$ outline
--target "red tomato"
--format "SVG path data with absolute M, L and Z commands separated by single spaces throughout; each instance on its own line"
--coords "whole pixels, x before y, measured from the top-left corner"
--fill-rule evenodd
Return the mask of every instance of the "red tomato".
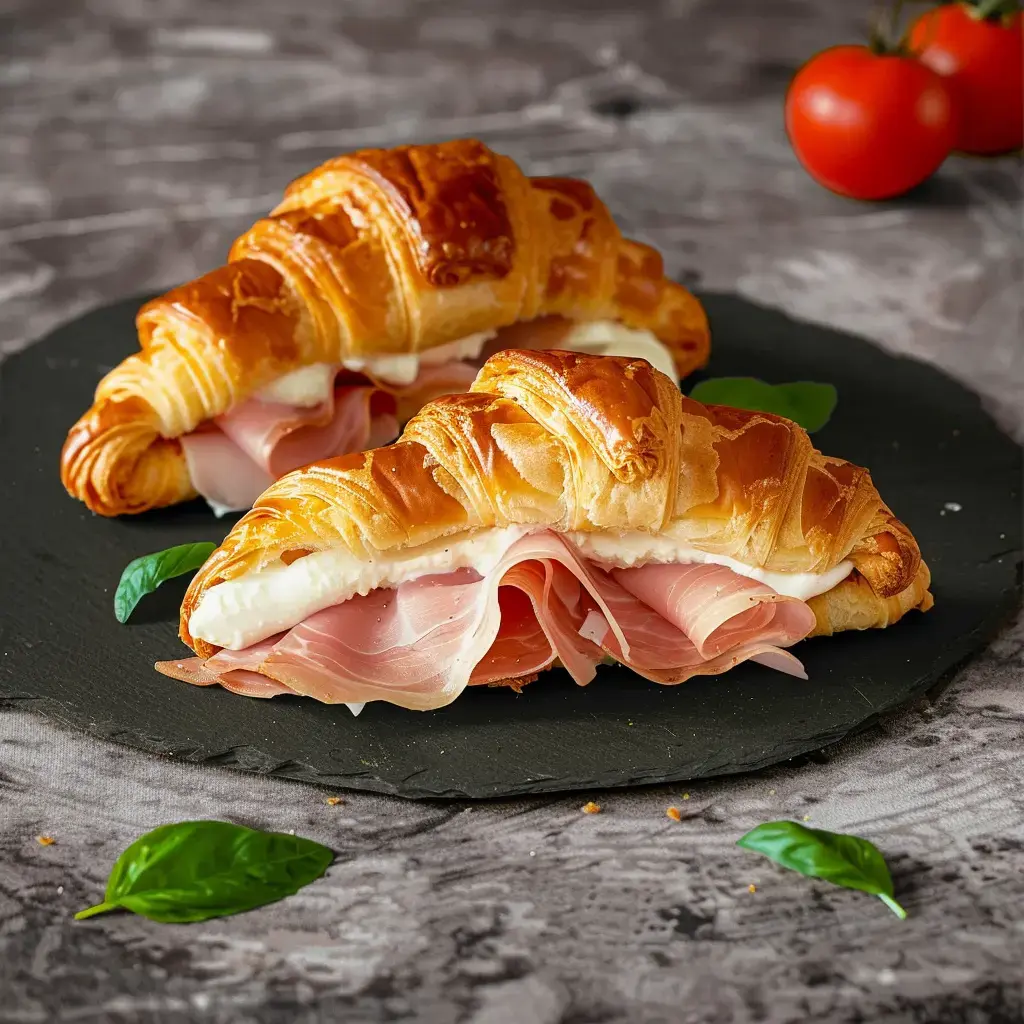
M 909 36 L 910 49 L 926 64 L 949 79 L 954 98 L 959 107 L 959 128 L 955 148 L 969 153 L 992 154 L 1018 149 L 1024 144 L 1024 22 L 1020 13 L 998 20 L 978 19 L 964 5 L 954 4 L 928 11 L 915 21 Z
M 818 53 L 797 72 L 786 95 L 786 129 L 798 159 L 815 180 L 835 192 L 858 199 L 881 199 L 899 195 L 926 179 L 939 167 L 952 148 L 956 129 L 952 101 L 944 78 L 914 59 L 893 55 L 880 55 L 863 46 L 840 46 Z

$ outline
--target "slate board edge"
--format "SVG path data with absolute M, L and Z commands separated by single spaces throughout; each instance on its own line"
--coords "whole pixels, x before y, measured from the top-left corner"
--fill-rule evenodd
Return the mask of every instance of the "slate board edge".
M 361 772 L 343 775 L 322 773 L 301 761 L 276 762 L 252 744 L 208 752 L 186 747 L 176 748 L 165 740 L 73 709 L 64 701 L 19 691 L 14 678 L 6 686 L 0 677 L 0 706 L 30 707 L 74 728 L 83 729 L 117 744 L 192 763 L 226 767 L 242 772 L 421 799 L 489 799 L 498 795 L 492 787 L 447 791 L 421 790 L 404 779 L 395 784 Z M 880 717 L 946 684 L 963 661 L 995 635 L 1020 602 L 1021 568 L 1019 549 L 1000 552 L 1016 562 L 1016 585 L 1005 590 L 984 621 L 943 649 L 947 655 L 936 660 L 947 664 L 940 677 L 932 670 L 921 670 L 915 683 L 897 699 L 882 706 L 855 727 L 843 727 L 766 748 L 762 755 L 724 768 L 713 764 L 713 758 L 705 758 L 698 773 L 689 767 L 678 772 L 657 771 L 657 779 L 651 779 L 639 768 L 633 775 L 619 768 L 614 779 L 597 778 L 568 786 L 557 780 L 535 779 L 501 786 L 500 797 L 641 785 L 749 772 L 817 750 L 847 736 L 870 727 Z M 1007 436 L 989 411 L 982 397 L 935 365 L 909 356 L 892 353 L 874 345 L 889 361 L 916 366 L 973 399 L 978 412 L 990 422 L 990 426 L 1020 448 L 1014 439 Z M 93 309 L 46 334 L 42 342 L 73 324 L 127 304 L 123 300 Z M 816 326 L 835 332 L 835 327 L 798 320 L 778 308 L 762 306 L 766 313 L 799 327 Z M 33 345 L 2 360 L 0 375 L 12 364 L 31 354 Z M 743 298 L 732 294 L 708 292 L 701 295 L 709 304 Z M 700 372 L 691 379 L 695 382 L 706 375 Z

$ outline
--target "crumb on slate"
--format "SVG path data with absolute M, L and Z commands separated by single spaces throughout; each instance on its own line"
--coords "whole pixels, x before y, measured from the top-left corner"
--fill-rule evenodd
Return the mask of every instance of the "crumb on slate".
M 685 802 L 686 801 L 690 800 L 690 793 L 687 792 L 682 794 L 682 798 Z
M 342 798 L 338 796 L 329 796 L 324 801 L 326 805 L 331 806 L 337 806 L 343 802 Z
M 678 808 L 674 806 L 671 806 L 666 809 L 665 813 L 667 817 L 677 822 L 681 820 L 681 814 Z
M 748 892 L 751 893 L 755 893 L 757 890 L 756 884 L 752 883 L 748 885 Z
M 37 843 L 43 846 L 49 846 L 55 844 L 55 839 L 48 835 L 40 835 L 36 837 Z
M 809 814 L 805 814 L 803 817 L 803 821 L 807 822 L 811 820 L 811 816 Z
M 582 808 L 582 812 L 586 814 L 595 814 L 600 813 L 602 809 L 600 805 L 592 801 L 588 801 Z

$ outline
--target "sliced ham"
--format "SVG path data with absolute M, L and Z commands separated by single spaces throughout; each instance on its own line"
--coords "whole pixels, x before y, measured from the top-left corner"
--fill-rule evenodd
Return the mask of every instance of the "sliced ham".
M 181 440 L 194 485 L 216 511 L 247 510 L 275 479 L 295 469 L 332 456 L 387 444 L 399 434 L 394 398 L 369 385 L 338 385 L 331 400 L 308 409 L 251 399 Z
M 746 660 L 761 661 L 778 670 L 806 678 L 800 661 L 776 645 L 791 644 L 807 635 L 814 624 L 813 613 L 801 617 L 805 628 L 782 635 L 779 631 L 763 636 L 755 621 L 749 620 L 746 628 L 731 629 L 730 614 L 746 615 L 745 610 L 722 609 L 723 626 L 732 636 L 732 646 L 717 645 L 703 650 L 687 631 L 627 590 L 615 575 L 594 570 L 592 579 L 600 586 L 602 597 L 612 616 L 603 615 L 606 627 L 602 629 L 596 604 L 591 605 L 589 592 L 583 599 L 587 614 L 582 630 L 585 636 L 590 636 L 611 656 L 647 679 L 666 685 L 678 684 L 696 675 L 719 674 Z M 803 605 L 793 598 L 782 598 L 768 588 L 722 567 L 712 567 L 721 571 L 719 586 L 727 579 L 732 587 L 748 591 L 753 600 L 769 599 Z M 607 624 L 616 620 L 628 641 L 628 649 L 624 649 Z M 694 567 L 686 564 L 666 566 L 682 576 Z M 627 574 L 637 570 L 622 570 Z
M 223 671 L 218 673 L 208 669 L 203 659 L 191 658 L 178 661 L 165 661 L 154 664 L 157 671 L 172 678 L 199 686 L 221 685 L 232 692 L 241 695 L 262 698 L 267 698 L 293 692 L 286 687 L 254 671 L 242 670 Z
M 641 567 L 611 570 L 611 574 L 617 583 L 661 618 L 673 624 L 690 639 L 703 659 L 710 659 L 754 639 L 784 647 L 789 646 L 807 635 L 815 625 L 815 615 L 806 603 L 780 595 L 765 584 L 740 575 L 723 566 L 711 564 L 650 564 Z
M 292 470 L 334 455 L 366 448 L 374 434 L 386 444 L 398 434 L 393 402 L 370 386 L 337 387 L 331 400 L 310 408 L 301 408 L 265 402 L 257 398 L 250 399 L 214 422 L 253 461 L 262 467 L 275 479 Z
M 468 361 L 422 365 L 415 381 L 398 387 L 360 373 L 339 371 L 332 398 L 308 409 L 251 398 L 181 439 L 193 485 L 218 514 L 249 509 L 258 497 L 276 479 L 293 470 L 333 456 L 383 446 L 398 437 L 401 424 L 427 402 L 443 394 L 465 392 L 476 377 L 477 367 Z
M 557 655 L 579 684 L 591 681 L 603 652 L 577 633 L 584 614 L 574 571 L 586 574 L 566 545 L 552 533 L 539 533 L 522 538 L 511 546 L 495 570 L 483 579 L 469 569 L 411 580 L 393 589 L 379 589 L 315 613 L 281 637 L 268 639 L 239 652 L 221 651 L 207 662 L 208 671 L 240 669 L 256 671 L 296 692 L 330 704 L 386 700 L 411 709 L 426 710 L 450 704 L 470 682 L 483 683 L 530 674 L 549 666 Z M 501 587 L 520 589 L 529 602 L 506 598 L 505 610 L 531 616 L 538 626 L 509 617 L 503 637 Z M 483 661 L 495 642 L 501 639 L 493 660 Z M 537 645 L 524 650 L 530 639 Z
M 291 629 L 239 651 L 221 651 L 205 662 L 161 663 L 161 672 L 208 686 L 213 676 L 242 693 L 256 675 L 287 691 L 330 703 L 359 703 L 381 699 L 410 709 L 429 710 L 451 703 L 466 686 L 527 678 L 559 661 L 580 686 L 590 682 L 606 653 L 656 683 L 677 684 L 695 675 L 718 674 L 750 658 L 782 671 L 804 676 L 800 662 L 783 649 L 809 634 L 815 616 L 803 602 L 779 595 L 764 585 L 716 565 L 656 565 L 606 572 L 590 564 L 560 535 L 544 530 L 515 540 L 493 571 L 483 578 L 469 568 L 410 580 L 392 589 L 379 589 L 317 612 Z
M 251 459 L 225 434 L 210 423 L 199 430 L 181 437 L 181 441 L 193 486 L 207 501 L 218 515 L 250 508 L 255 500 L 274 480 L 270 473 Z

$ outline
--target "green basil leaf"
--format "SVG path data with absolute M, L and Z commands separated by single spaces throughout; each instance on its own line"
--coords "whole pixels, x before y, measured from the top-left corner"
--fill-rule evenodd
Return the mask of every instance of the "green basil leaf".
M 137 558 L 130 562 L 123 571 L 114 596 L 114 611 L 118 622 L 125 623 L 141 599 L 154 591 L 166 580 L 197 569 L 202 566 L 217 547 L 213 542 L 198 542 L 180 545 Z
M 120 855 L 109 877 L 103 902 L 76 913 L 76 921 L 115 909 L 125 909 L 159 922 L 179 923 L 196 922 L 249 910 L 278 900 L 293 893 L 323 875 L 335 856 L 329 848 L 307 839 L 283 833 L 265 832 L 221 821 L 193 821 L 160 826 L 137 839 Z
M 877 895 L 901 920 L 906 918 L 906 912 L 893 898 L 893 886 L 889 870 L 881 853 L 872 843 L 856 836 L 810 828 L 796 822 L 783 820 L 760 825 L 739 839 L 737 845 L 763 854 L 783 866 L 810 877 L 819 878 L 840 886 Z
M 827 423 L 837 404 L 837 391 L 833 385 L 806 381 L 775 385 L 769 384 L 754 378 L 740 377 L 722 377 L 702 381 L 691 390 L 690 397 L 704 404 L 722 405 L 749 410 L 773 413 L 792 420 L 811 433 L 821 429 Z

